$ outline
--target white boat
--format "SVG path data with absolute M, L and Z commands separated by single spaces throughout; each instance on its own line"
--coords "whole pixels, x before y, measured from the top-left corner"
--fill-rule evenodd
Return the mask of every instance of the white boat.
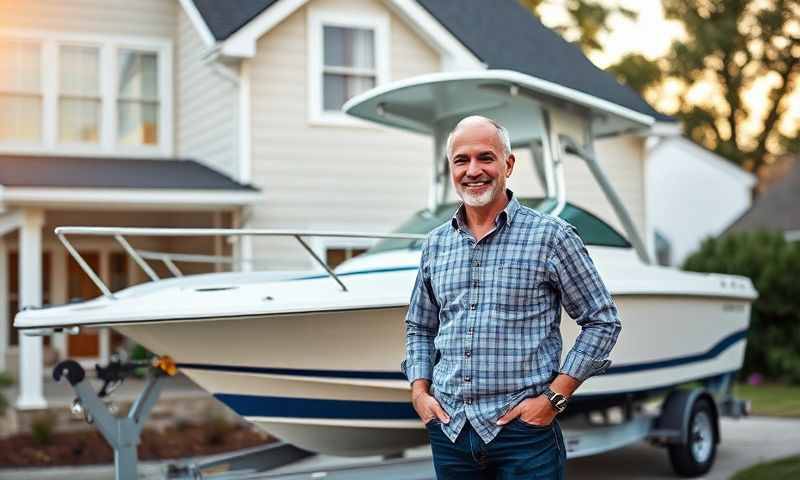
M 611 355 L 612 368 L 582 384 L 568 411 L 573 414 L 642 399 L 687 382 L 717 378 L 739 370 L 743 362 L 751 303 L 757 295 L 748 278 L 726 275 L 690 273 L 652 265 L 627 213 L 591 153 L 593 135 L 613 135 L 649 126 L 648 118 L 623 107 L 509 70 L 426 75 L 375 89 L 348 102 L 345 111 L 365 120 L 434 136 L 436 149 L 430 205 L 401 227 L 398 235 L 260 230 L 125 229 L 121 228 L 60 227 L 56 233 L 106 295 L 81 303 L 19 312 L 14 325 L 33 334 L 73 328 L 112 327 L 160 355 L 170 355 L 186 375 L 242 416 L 279 438 L 308 450 L 337 455 L 393 454 L 427 441 L 426 431 L 409 404 L 409 386 L 398 367 L 405 354 L 404 318 L 419 262 L 419 238 L 451 216 L 456 205 L 447 203 L 449 179 L 443 149 L 446 134 L 463 115 L 486 114 L 508 127 L 514 148 L 529 147 L 545 197 L 520 201 L 538 210 L 563 217 L 576 226 L 618 306 L 624 329 Z M 95 276 L 66 238 L 74 234 L 115 236 L 146 271 L 145 253 L 134 250 L 125 239 L 133 236 L 268 235 L 292 236 L 302 243 L 309 236 L 363 236 L 383 239 L 370 251 L 322 274 L 220 273 L 157 280 L 113 293 Z M 626 235 L 566 200 L 563 161 L 578 161 L 584 159 L 620 218 Z M 564 313 L 561 325 L 565 355 L 577 337 L 578 326 Z M 556 118 L 565 111 L 578 120 L 584 147 L 567 134 L 577 129 Z M 176 274 L 179 257 L 159 256 Z

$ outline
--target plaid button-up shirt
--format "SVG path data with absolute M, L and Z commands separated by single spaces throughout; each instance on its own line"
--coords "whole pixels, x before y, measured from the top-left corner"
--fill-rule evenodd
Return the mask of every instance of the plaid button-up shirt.
M 454 442 L 467 420 L 487 444 L 501 429 L 495 422 L 523 399 L 541 394 L 560 371 L 580 381 L 606 370 L 611 363 L 607 358 L 621 330 L 617 309 L 575 228 L 567 222 L 520 205 L 509 190 L 510 202 L 495 220 L 495 228 L 478 242 L 465 226 L 463 205 L 451 220 L 431 232 L 423 246 L 421 263 L 406 319 L 407 357 L 400 366 L 410 382 L 423 378 L 432 381 L 431 392 L 451 418 L 441 429 Z M 562 346 L 560 323 L 561 306 L 583 328 L 559 369 Z

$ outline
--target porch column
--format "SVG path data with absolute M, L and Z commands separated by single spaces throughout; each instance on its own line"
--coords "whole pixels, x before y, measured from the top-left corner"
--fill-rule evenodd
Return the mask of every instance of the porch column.
M 68 286 L 67 255 L 65 251 L 57 247 L 51 250 L 50 257 L 50 304 L 55 305 L 67 304 L 68 300 Z M 67 334 L 63 333 L 56 333 L 51 336 L 51 344 L 58 354 L 60 360 L 66 359 L 68 354 L 67 348 L 68 342 Z
M 42 302 L 42 228 L 44 221 L 44 215 L 41 210 L 25 209 L 22 216 L 22 220 L 19 232 L 19 301 L 20 309 L 27 306 L 40 307 Z M 42 337 L 31 337 L 21 334 L 19 338 L 19 395 L 17 402 L 17 409 L 38 409 L 47 407 L 43 394 L 43 364 Z
M 5 371 L 7 368 L 6 359 L 9 342 L 8 334 L 10 318 L 8 316 L 8 283 L 7 285 L 8 272 L 7 251 L 4 237 L 0 235 L 0 371 Z

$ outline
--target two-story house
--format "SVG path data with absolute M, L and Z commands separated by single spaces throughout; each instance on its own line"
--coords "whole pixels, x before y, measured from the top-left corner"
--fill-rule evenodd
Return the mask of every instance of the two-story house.
M 651 118 L 656 125 L 674 128 L 675 124 L 588 61 L 577 49 L 546 28 L 516 1 L 452 0 L 117 0 L 0 0 L 0 305 L 8 306 L 0 311 L 0 369 L 19 364 L 20 409 L 45 406 L 42 392 L 43 360 L 47 355 L 106 359 L 114 344 L 112 332 L 45 338 L 18 336 L 10 323 L 17 308 L 95 296 L 99 293 L 59 244 L 52 227 L 62 225 L 191 227 L 197 226 L 388 231 L 426 203 L 431 174 L 432 144 L 427 138 L 358 122 L 339 111 L 346 100 L 375 86 L 430 72 L 499 68 L 517 70 L 560 87 L 569 94 L 588 95 Z M 645 239 L 652 237 L 645 211 L 645 131 L 598 142 L 598 154 Z M 285 269 L 313 268 L 303 252 L 290 242 L 214 239 L 192 242 L 144 237 L 136 248 L 200 253 L 256 261 L 258 268 Z M 115 290 L 146 279 L 115 239 L 80 237 L 74 243 L 103 280 Z M 583 164 L 567 163 L 568 199 L 619 227 L 613 212 Z M 369 242 L 317 242 L 315 248 L 333 262 L 368 248 Z M 523 196 L 538 193 L 530 162 L 522 151 L 512 187 Z

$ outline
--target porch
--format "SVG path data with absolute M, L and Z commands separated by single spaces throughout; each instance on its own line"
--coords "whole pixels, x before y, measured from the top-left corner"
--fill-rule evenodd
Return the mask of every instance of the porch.
M 46 408 L 49 402 L 42 379 L 50 375 L 50 368 L 63 358 L 74 358 L 85 364 L 105 363 L 116 349 L 126 346 L 127 340 L 110 329 L 82 330 L 79 335 L 55 334 L 50 337 L 32 337 L 19 334 L 13 326 L 13 318 L 18 310 L 93 298 L 102 293 L 68 253 L 53 232 L 56 226 L 163 227 L 194 228 L 200 227 L 237 228 L 242 227 L 246 206 L 260 200 L 260 193 L 196 162 L 188 160 L 149 160 L 102 158 L 0 157 L 0 371 L 8 371 L 17 378 L 16 398 L 10 398 L 18 410 L 32 410 Z M 149 280 L 147 276 L 114 238 L 78 236 L 69 239 L 100 279 L 114 291 Z M 169 239 L 144 237 L 131 242 L 136 249 L 238 257 L 249 250 L 248 242 L 227 242 L 220 238 Z M 181 264 L 184 273 L 199 273 L 227 268 L 222 264 Z M 150 262 L 160 277 L 172 276 L 165 265 Z

